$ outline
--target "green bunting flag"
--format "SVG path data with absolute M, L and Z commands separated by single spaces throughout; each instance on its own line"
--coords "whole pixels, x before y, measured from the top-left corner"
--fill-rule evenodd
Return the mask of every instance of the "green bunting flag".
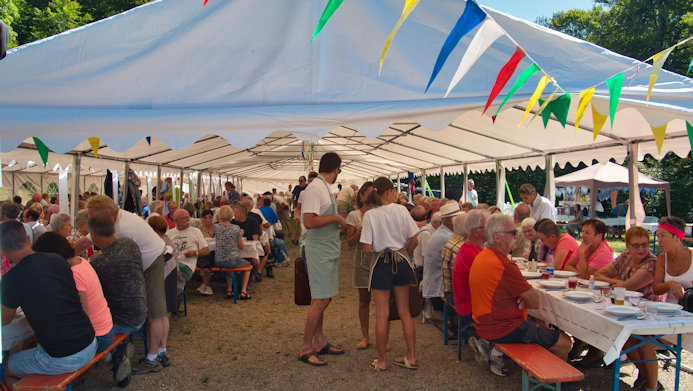
M 610 97 L 610 102 L 609 111 L 612 131 L 613 130 L 614 116 L 615 118 L 616 111 L 620 97 L 624 79 L 624 74 L 622 73 L 612 77 L 606 81 L 606 83 L 609 89 Z
M 568 92 L 566 94 L 554 100 L 550 105 L 551 111 L 564 128 L 565 128 L 566 123 L 571 101 L 571 96 Z
M 319 34 L 327 22 L 339 7 L 342 4 L 343 0 L 329 0 L 329 1 L 324 10 L 317 25 L 311 40 L 314 40 Z
M 35 137 L 33 137 L 34 142 L 38 152 L 43 162 L 44 168 L 46 167 L 47 162 L 48 158 L 49 148 L 39 139 Z
M 540 68 L 534 63 L 523 71 L 515 82 L 511 89 L 504 99 L 493 117 L 492 117 L 495 123 L 495 117 L 496 117 L 506 102 L 513 96 L 515 92 L 523 86 L 528 80 L 531 76 L 540 71 Z
M 693 125 L 692 125 L 687 121 L 686 120 L 687 134 L 688 132 L 689 141 L 691 145 L 691 149 L 693 150 Z
M 542 120 L 543 120 L 544 127 L 546 130 L 551 114 L 551 110 L 547 105 L 544 110 L 541 111 Z M 545 101 L 541 99 L 538 100 L 540 107 L 544 107 L 544 103 Z
M 691 61 L 688 67 L 686 74 L 687 77 L 690 72 L 692 68 L 693 70 L 693 59 L 691 59 Z

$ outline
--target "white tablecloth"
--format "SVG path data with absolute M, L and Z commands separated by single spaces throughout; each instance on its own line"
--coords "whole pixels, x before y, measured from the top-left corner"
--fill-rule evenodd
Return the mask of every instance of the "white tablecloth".
M 608 365 L 620 356 L 621 349 L 631 334 L 642 335 L 671 334 L 666 339 L 676 342 L 675 334 L 684 334 L 682 340 L 682 348 L 693 352 L 693 326 L 693 313 L 679 311 L 678 316 L 659 315 L 640 320 L 633 318 L 619 320 L 603 311 L 604 307 L 612 303 L 608 302 L 596 302 L 579 303 L 568 299 L 563 296 L 563 290 L 545 290 L 537 287 L 540 298 L 540 309 L 527 311 L 531 315 L 555 325 L 570 334 L 605 352 L 604 361 Z M 533 286 L 538 287 L 538 280 L 529 281 Z

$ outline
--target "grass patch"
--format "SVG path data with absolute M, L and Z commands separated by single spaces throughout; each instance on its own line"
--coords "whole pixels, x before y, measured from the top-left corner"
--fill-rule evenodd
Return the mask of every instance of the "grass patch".
M 208 385 L 210 378 L 210 376 L 208 375 L 204 375 L 206 376 L 203 376 L 201 380 L 203 385 L 206 386 Z

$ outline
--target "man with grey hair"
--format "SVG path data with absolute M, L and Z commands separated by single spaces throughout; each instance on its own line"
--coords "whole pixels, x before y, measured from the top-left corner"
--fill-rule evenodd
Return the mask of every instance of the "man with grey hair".
M 525 308 L 534 309 L 539 308 L 540 302 L 538 292 L 525 280 L 518 267 L 506 256 L 516 245 L 518 231 L 511 216 L 495 214 L 488 217 L 485 228 L 488 247 L 475 257 L 469 276 L 469 284 L 473 305 L 472 310 L 475 327 L 480 337 L 493 343 L 536 343 L 547 349 L 560 358 L 566 360 L 572 344 L 571 339 L 565 333 L 544 327 L 531 320 L 526 320 Z M 491 370 L 495 374 L 503 376 L 506 374 L 501 353 L 493 350 L 490 355 Z
M 521 257 L 525 254 L 529 254 L 529 247 L 531 244 L 523 234 L 521 224 L 523 220 L 529 217 L 530 213 L 530 209 L 526 204 L 522 203 L 518 203 L 515 208 L 513 215 L 513 219 L 517 229 L 519 230 L 518 238 L 516 248 L 511 251 L 512 257 Z
M 552 202 L 545 197 L 538 195 L 535 188 L 532 184 L 526 183 L 519 188 L 519 193 L 523 203 L 524 203 L 530 208 L 530 217 L 531 217 L 538 221 L 547 218 L 555 221 L 556 217 L 554 213 L 554 206 Z
M 190 226 L 190 216 L 188 211 L 182 208 L 174 211 L 173 220 L 175 224 L 175 228 L 167 230 L 167 235 L 173 244 L 174 248 L 174 256 L 178 264 L 178 292 L 181 293 L 186 282 L 190 279 L 195 271 L 198 257 L 209 255 L 210 250 L 204 237 L 199 229 Z
M 453 227 L 452 218 L 462 213 L 457 203 L 449 203 L 440 208 L 441 225 L 430 238 L 424 254 L 424 265 L 422 291 L 422 295 L 424 299 L 430 299 L 436 309 L 442 310 L 442 301 L 440 298 L 444 296 L 442 277 L 442 252 L 443 248 L 453 235 Z
M 474 189 L 475 183 L 473 179 L 469 179 L 467 182 L 467 198 L 466 202 L 468 202 L 472 204 L 472 208 L 476 208 L 478 204 L 478 194 L 476 190 Z M 464 201 L 464 197 L 460 197 L 460 201 Z

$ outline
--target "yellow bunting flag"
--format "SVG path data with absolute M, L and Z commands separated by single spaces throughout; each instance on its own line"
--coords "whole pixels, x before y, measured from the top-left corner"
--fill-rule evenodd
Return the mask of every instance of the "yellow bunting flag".
M 583 91 L 579 94 L 581 99 L 578 106 L 576 116 L 575 133 L 576 135 L 579 125 L 588 105 L 592 99 L 595 89 L 594 87 Z M 595 137 L 596 139 L 596 134 Z
M 676 45 L 664 50 L 657 54 L 653 56 L 653 67 L 649 79 L 649 84 L 647 96 L 647 100 L 649 103 L 650 95 L 652 90 L 664 63 L 671 52 L 676 46 Z
M 664 125 L 657 127 L 650 125 L 655 138 L 656 146 L 657 144 L 658 151 L 661 155 L 661 151 L 663 144 L 664 140 L 667 126 L 667 124 L 664 124 Z
M 551 81 L 550 77 L 545 75 L 539 82 L 535 91 L 531 97 L 522 119 L 518 125 L 518 127 L 521 125 L 534 105 L 538 100 L 547 84 Z
M 97 158 L 98 156 L 98 152 L 100 143 L 100 139 L 97 137 L 89 137 L 88 140 L 94 154 L 94 157 Z
M 608 117 L 607 115 L 603 115 L 596 110 L 593 104 L 592 106 L 593 124 L 593 134 L 594 136 L 593 141 L 596 141 L 597 136 L 598 136 L 600 131 L 604 125 L 606 120 Z
M 538 114 L 542 113 L 551 102 L 555 95 L 558 91 L 559 90 L 558 85 L 555 90 L 553 92 L 540 107 L 539 109 L 533 116 L 530 120 L 528 124 L 532 122 L 537 116 Z
M 406 19 L 411 12 L 416 6 L 420 0 L 406 0 L 405 6 L 401 15 L 397 23 L 391 32 L 386 41 L 384 45 L 380 60 L 379 73 L 381 72 L 383 63 L 395 34 L 396 34 L 404 20 Z

